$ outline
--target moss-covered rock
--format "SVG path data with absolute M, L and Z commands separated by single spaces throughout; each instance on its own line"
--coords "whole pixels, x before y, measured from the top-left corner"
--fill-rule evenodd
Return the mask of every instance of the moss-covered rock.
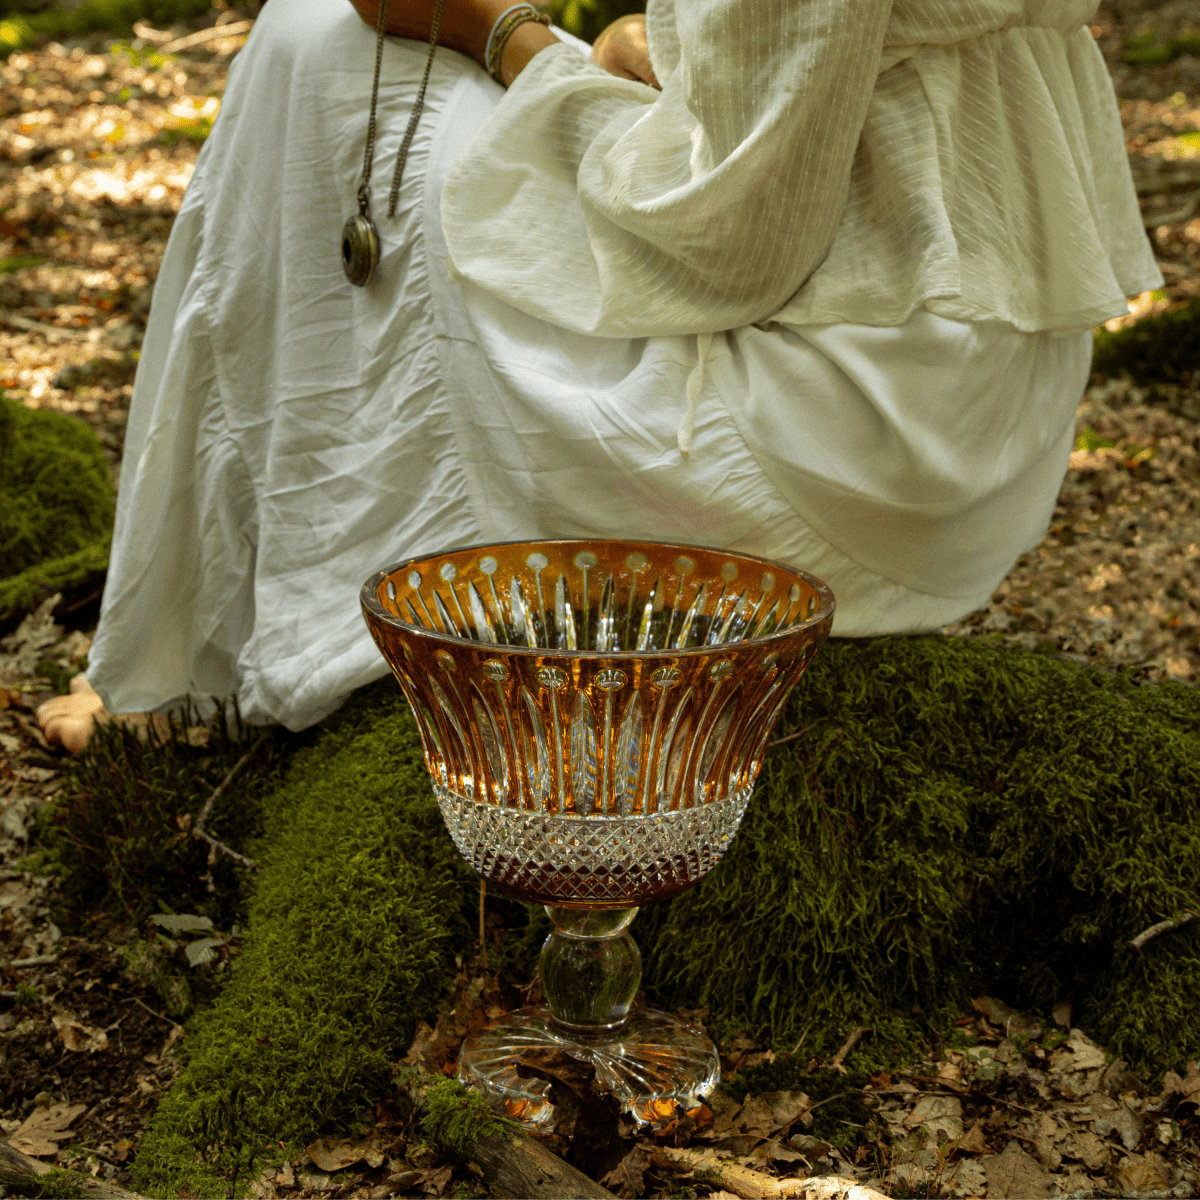
M 982 991 L 1036 1009 L 1070 997 L 1080 1024 L 1105 1045 L 1151 1073 L 1200 1054 L 1200 937 L 1194 924 L 1154 940 L 1139 958 L 1123 943 L 1148 925 L 1200 901 L 1200 691 L 1177 684 L 1137 685 L 1120 676 L 990 642 L 924 637 L 827 643 L 794 698 L 779 734 L 812 727 L 804 737 L 771 751 L 747 818 L 727 859 L 699 887 L 669 905 L 645 910 L 636 923 L 650 994 L 666 1004 L 708 1005 L 716 1033 L 744 1030 L 787 1050 L 805 1033 L 805 1054 L 831 1054 L 854 1024 L 876 1029 L 848 1059 L 852 1071 L 909 1056 L 923 1024 L 960 1012 Z M 293 762 L 285 786 L 268 802 L 261 882 L 250 907 L 248 946 L 223 994 L 188 1030 L 188 1065 L 162 1105 L 138 1156 L 138 1184 L 155 1195 L 183 1186 L 214 1196 L 272 1140 L 298 1143 L 348 1124 L 386 1088 L 388 1064 L 401 1056 L 418 1019 L 435 1011 L 454 953 L 470 943 L 476 889 L 439 820 L 408 713 L 388 684 L 355 698 Z
M 387 1087 L 389 1065 L 403 1055 L 419 1019 L 432 1016 L 449 980 L 455 954 L 469 941 L 476 894 L 473 878 L 445 832 L 423 765 L 416 730 L 392 690 L 380 704 L 353 703 L 333 718 L 313 745 L 297 754 L 285 785 L 267 802 L 261 878 L 249 910 L 247 949 L 215 1005 L 195 1019 L 187 1031 L 188 1065 L 158 1111 L 136 1159 L 138 1189 L 152 1195 L 174 1195 L 186 1184 L 194 1194 L 224 1196 L 234 1169 L 244 1178 L 254 1158 L 283 1142 L 305 1143 L 320 1133 L 351 1124 Z
M 1100 328 L 1095 335 L 1093 362 L 1093 371 L 1107 377 L 1125 374 L 1141 385 L 1158 381 L 1177 384 L 1193 384 L 1200 381 L 1200 300 L 1194 300 L 1180 308 L 1143 319 L 1113 332 Z
M 8 626 L 55 591 L 66 591 L 105 569 L 115 504 L 106 460 L 97 438 L 83 422 L 58 412 L 31 409 L 0 395 L 0 626 Z
M 1032 1008 L 1070 997 L 1092 1035 L 1141 1067 L 1159 1070 L 1200 1052 L 1200 1012 L 1181 999 L 1200 990 L 1200 931 L 1193 925 L 1150 944 L 1140 959 L 1124 943 L 1143 929 L 1200 901 L 1200 691 L 1180 684 L 1136 685 L 1117 675 L 990 642 L 924 637 L 828 643 L 796 693 L 785 728 L 813 727 L 805 740 L 769 756 L 745 821 L 727 860 L 695 890 L 638 920 L 648 977 L 668 1002 L 709 1005 L 719 1031 L 743 1028 L 786 1048 L 812 1023 L 807 1047 L 830 1052 L 847 1029 L 920 1005 L 929 1013 L 958 1009 L 983 991 Z

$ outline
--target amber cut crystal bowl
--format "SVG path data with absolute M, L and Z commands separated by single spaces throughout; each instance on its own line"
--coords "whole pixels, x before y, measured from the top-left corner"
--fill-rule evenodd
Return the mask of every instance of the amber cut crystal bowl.
M 692 546 L 616 540 L 549 540 L 457 549 L 400 563 L 371 576 L 360 593 L 366 623 L 411 706 L 441 812 L 458 849 L 495 891 L 547 906 L 554 924 L 539 966 L 549 1008 L 522 1011 L 467 1041 L 460 1059 L 460 1078 L 501 1095 L 512 1113 L 534 1126 L 552 1119 L 546 1083 L 521 1074 L 515 1064 L 525 1051 L 562 1046 L 595 1062 L 599 1076 L 635 1114 L 650 1120 L 656 1101 L 693 1102 L 718 1080 L 717 1054 L 704 1034 L 664 1014 L 630 1010 L 640 977 L 640 957 L 626 928 L 639 906 L 675 896 L 702 879 L 724 855 L 744 815 L 774 724 L 788 696 L 829 631 L 835 605 L 830 589 L 810 575 L 761 558 Z

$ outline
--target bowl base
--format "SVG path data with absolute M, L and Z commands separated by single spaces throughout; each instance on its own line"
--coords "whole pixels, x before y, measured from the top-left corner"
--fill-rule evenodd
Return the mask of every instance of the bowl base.
M 714 1044 L 702 1031 L 662 1011 L 638 1009 L 610 1036 L 577 1038 L 555 1023 L 547 1006 L 515 1011 L 493 1025 L 469 1036 L 461 1049 L 458 1071 L 460 1081 L 502 1102 L 509 1116 L 530 1130 L 548 1132 L 553 1128 L 554 1106 L 549 1096 L 551 1084 L 539 1078 L 522 1078 L 516 1069 L 521 1053 L 532 1050 L 560 1050 L 595 1065 L 598 1085 L 612 1093 L 622 1107 L 642 1123 L 654 1125 L 670 1114 L 676 1101 L 686 1109 L 695 1108 L 720 1080 L 720 1063 Z

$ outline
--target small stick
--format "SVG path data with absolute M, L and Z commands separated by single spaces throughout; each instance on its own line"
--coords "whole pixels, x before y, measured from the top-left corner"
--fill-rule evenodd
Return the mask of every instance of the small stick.
M 816 727 L 816 723 L 813 723 L 808 726 L 798 731 L 772 741 L 768 745 L 768 749 L 789 743 L 798 739 Z
M 152 1009 L 136 996 L 131 996 L 124 1002 L 133 1002 L 139 1005 L 151 1015 L 177 1028 L 182 1028 L 179 1023 L 159 1013 Z
M 1146 943 L 1163 933 L 1182 927 L 1194 920 L 1200 919 L 1200 914 L 1190 909 L 1185 909 L 1183 915 L 1177 919 L 1168 919 L 1151 926 L 1125 944 L 1140 955 Z
M 191 823 L 191 836 L 207 843 L 210 848 L 204 880 L 209 894 L 216 892 L 213 874 L 217 852 L 223 853 L 249 870 L 257 871 L 261 868 L 257 862 L 242 855 L 214 838 L 205 831 L 204 826 L 216 802 L 228 788 L 235 777 L 263 744 L 265 737 L 261 737 L 235 764 L 212 792 L 198 815 Z
M 482 964 L 484 968 L 488 968 L 488 960 L 486 944 L 486 928 L 485 924 L 486 906 L 486 879 L 481 878 L 479 890 L 478 925 L 478 935 Z
M 843 1064 L 845 1059 L 864 1034 L 873 1032 L 873 1027 L 856 1027 L 850 1034 L 842 1046 L 831 1061 L 829 1067 L 842 1073 L 846 1070 Z
M 655 1165 L 677 1172 L 691 1174 L 694 1178 L 715 1188 L 720 1188 L 746 1200 L 887 1200 L 882 1194 L 848 1179 L 831 1176 L 811 1178 L 777 1178 L 738 1164 L 731 1159 L 719 1157 L 713 1150 L 680 1149 L 668 1146 L 656 1146 L 651 1154 Z
M 235 764 L 213 791 L 194 822 L 196 829 L 203 828 L 210 815 L 215 802 L 223 795 L 235 777 L 260 747 L 264 739 L 260 738 Z
M 788 1057 L 790 1057 L 798 1052 L 806 1038 L 808 1033 L 811 1029 L 814 1019 L 810 1019 L 797 1043 L 789 1053 Z

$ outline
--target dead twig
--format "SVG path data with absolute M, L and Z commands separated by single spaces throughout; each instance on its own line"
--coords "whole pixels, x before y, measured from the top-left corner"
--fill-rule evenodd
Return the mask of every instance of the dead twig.
M 133 1002 L 139 1005 L 152 1016 L 171 1025 L 176 1028 L 182 1028 L 179 1023 L 159 1013 L 152 1009 L 139 998 L 135 996 L 130 996 L 125 1002 Z
M 1200 190 L 1197 190 L 1183 207 L 1174 211 L 1155 216 L 1143 217 L 1143 227 L 1151 228 L 1181 224 L 1189 221 L 1200 212 Z
M 1140 955 L 1143 951 L 1143 947 L 1150 941 L 1161 934 L 1184 926 L 1194 920 L 1200 919 L 1200 914 L 1190 909 L 1185 909 L 1183 915 L 1177 919 L 1168 919 L 1154 924 L 1126 943 L 1131 949 Z
M 790 1057 L 796 1054 L 802 1045 L 806 1038 L 808 1033 L 811 1029 L 813 1022 L 811 1018 L 796 1044 L 787 1056 Z
M 857 1043 L 865 1034 L 873 1032 L 873 1027 L 856 1027 L 849 1035 L 844 1043 L 829 1064 L 829 1068 L 845 1073 L 844 1060 Z
M 482 966 L 488 969 L 488 960 L 486 944 L 486 927 L 485 923 L 486 909 L 486 879 L 481 878 L 479 890 L 478 925 L 478 936 Z
M 169 41 L 157 48 L 157 52 L 165 56 L 194 48 L 224 37 L 239 36 L 248 33 L 255 23 L 251 20 L 243 20 L 215 26 Z
M 710 1150 L 681 1149 L 668 1146 L 656 1146 L 651 1154 L 655 1166 L 678 1173 L 685 1173 L 710 1186 L 730 1192 L 744 1200 L 885 1200 L 882 1194 L 848 1179 L 831 1176 L 812 1178 L 777 1178 L 741 1165 Z
M 768 749 L 789 743 L 793 741 L 797 740 L 816 727 L 816 723 L 812 723 L 804 728 L 768 743 Z
M 53 335 L 68 338 L 78 338 L 86 336 L 88 330 L 64 328 L 33 320 L 9 313 L 0 313 L 0 322 L 25 332 L 40 333 L 47 336 Z
M 237 775 L 264 743 L 266 737 L 260 737 L 255 743 L 234 765 L 209 796 L 197 817 L 189 821 L 191 836 L 208 844 L 210 848 L 204 880 L 209 894 L 216 892 L 213 873 L 218 853 L 223 853 L 250 871 L 260 871 L 260 864 L 232 849 L 208 834 L 204 827 L 217 800 L 223 795 Z

